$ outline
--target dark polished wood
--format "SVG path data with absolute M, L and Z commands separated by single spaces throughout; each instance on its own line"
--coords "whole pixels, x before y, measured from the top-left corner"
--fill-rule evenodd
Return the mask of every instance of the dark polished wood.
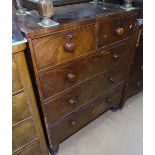
M 12 61 L 12 72 L 13 76 L 12 87 L 12 136 L 13 149 L 12 147 L 13 155 L 48 155 L 48 150 L 43 131 L 40 119 L 38 112 L 38 110 L 31 83 L 27 66 L 24 54 L 25 44 L 20 44 L 18 45 L 13 45 L 12 48 L 13 51 L 12 56 L 13 56 Z
M 124 88 L 126 77 L 130 63 L 130 59 L 133 51 L 134 36 L 136 19 L 138 14 L 138 9 L 136 8 L 129 11 L 122 9 L 120 5 L 116 5 L 105 3 L 100 3 L 96 5 L 89 3 L 79 3 L 81 4 L 68 5 L 55 8 L 53 20 L 59 22 L 59 25 L 54 27 L 44 28 L 37 24 L 40 20 L 39 16 L 35 11 L 31 11 L 31 15 L 19 17 L 20 26 L 25 35 L 28 40 L 29 47 L 29 51 L 27 51 L 27 61 L 34 66 L 31 74 L 34 78 L 33 82 L 37 84 L 38 94 L 36 90 L 42 109 L 51 150 L 51 153 L 54 154 L 58 151 L 59 143 L 77 131 L 98 116 L 109 109 L 116 111 L 120 104 L 122 97 L 122 91 Z
M 143 90 L 143 23 L 138 23 L 137 25 L 138 33 L 136 45 L 135 54 L 132 62 L 131 71 L 130 71 L 128 84 L 127 97 L 130 97 Z
M 127 73 L 125 81 L 125 83 L 122 96 L 122 100 L 120 106 L 121 109 L 125 103 L 126 100 L 130 97 L 143 90 L 143 21 L 142 19 L 138 19 L 136 24 L 134 36 L 133 47 L 132 53 L 130 59 Z

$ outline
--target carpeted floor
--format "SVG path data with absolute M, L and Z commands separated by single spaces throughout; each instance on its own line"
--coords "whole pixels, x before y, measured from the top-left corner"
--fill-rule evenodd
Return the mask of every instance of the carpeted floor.
M 143 118 L 143 96 L 142 92 L 141 92 L 128 100 L 125 105 L 123 109 L 123 110 L 115 112 L 116 113 L 109 111 L 107 112 L 82 129 L 78 132 L 69 138 L 61 144 L 60 145 L 59 153 L 56 155 L 142 155 L 143 153 Z

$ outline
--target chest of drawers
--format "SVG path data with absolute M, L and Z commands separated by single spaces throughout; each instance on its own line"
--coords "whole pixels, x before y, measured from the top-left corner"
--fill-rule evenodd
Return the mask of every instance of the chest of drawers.
M 37 18 L 29 17 L 19 17 L 20 25 L 28 40 L 29 46 L 29 53 L 32 60 L 34 74 L 31 75 L 34 76 L 39 94 L 39 98 L 42 109 L 52 155 L 56 153 L 60 142 L 67 138 L 94 119 L 109 109 L 117 110 L 121 101 L 123 88 L 128 67 L 131 56 L 133 45 L 133 38 L 136 20 L 138 12 L 136 8 L 129 11 L 122 10 L 119 5 L 114 5 L 105 3 L 96 5 L 89 3 L 83 3 L 74 5 L 62 6 L 55 9 L 55 18 L 61 25 L 49 28 L 42 28 L 37 25 L 39 18 L 35 11 L 31 13 Z M 27 61 L 31 62 L 28 55 Z M 106 10 L 102 9 L 106 6 Z
M 12 69 L 13 79 L 12 84 L 13 82 L 12 89 L 12 123 L 13 123 L 12 130 L 12 141 L 13 145 L 12 152 L 13 150 L 13 155 L 48 155 L 48 151 L 44 136 L 42 127 L 40 119 L 38 112 L 38 110 L 34 96 L 34 95 L 31 83 L 27 66 L 24 54 L 25 44 L 20 44 L 18 45 L 13 45 L 12 62 Z
M 136 29 L 137 33 L 135 37 L 136 39 L 136 45 L 134 55 L 132 62 L 131 69 L 129 75 L 128 83 L 127 94 L 127 98 L 130 97 L 143 90 L 143 25 L 142 20 L 138 20 L 136 25 Z

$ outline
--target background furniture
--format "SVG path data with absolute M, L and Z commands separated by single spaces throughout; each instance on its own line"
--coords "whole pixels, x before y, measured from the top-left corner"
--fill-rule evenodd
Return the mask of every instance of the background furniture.
M 139 92 L 143 90 L 143 24 L 142 20 L 138 20 L 137 23 L 136 28 L 137 26 L 136 31 L 137 31 L 136 36 L 137 40 L 136 38 L 136 45 L 135 52 L 132 64 L 131 69 L 129 76 L 128 87 L 127 93 L 127 97 L 133 96 L 134 95 Z
M 130 67 L 134 46 L 134 39 L 135 25 L 139 10 L 135 9 L 128 11 L 121 9 L 121 6 L 112 4 L 102 3 L 96 5 L 89 3 L 79 3 L 81 4 L 68 5 L 54 8 L 54 19 L 61 24 L 55 27 L 43 28 L 38 25 L 40 18 L 36 11 L 31 11 L 31 15 L 23 16 L 18 17 L 21 29 L 28 40 L 29 49 L 26 53 L 27 60 L 35 89 L 36 96 L 38 96 L 38 105 L 40 103 L 47 131 L 51 154 L 55 154 L 58 150 L 59 144 L 61 142 L 100 115 L 109 109 L 116 111 L 118 108 L 122 99 L 122 92 L 127 79 L 126 77 Z
M 13 124 L 12 127 L 13 155 L 48 155 L 48 151 L 42 127 L 40 120 L 40 117 L 38 113 L 38 110 L 32 87 L 28 69 L 27 66 L 24 54 L 24 49 L 25 51 L 26 45 L 24 44 L 20 44 L 16 45 L 12 45 L 12 72 L 13 76 L 12 87 L 12 113 L 13 111 L 12 120 Z

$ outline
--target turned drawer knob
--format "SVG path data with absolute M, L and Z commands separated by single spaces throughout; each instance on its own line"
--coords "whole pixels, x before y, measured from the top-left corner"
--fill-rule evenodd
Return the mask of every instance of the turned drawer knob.
M 109 77 L 108 80 L 112 83 L 116 82 L 115 81 L 113 77 Z
M 112 100 L 109 96 L 107 99 L 108 104 L 109 103 L 113 102 L 112 101 Z
M 66 52 L 70 52 L 71 53 L 75 51 L 75 47 L 74 43 L 67 43 L 64 45 L 64 49 Z
M 122 36 L 123 35 L 125 31 L 124 28 L 120 27 L 116 29 L 116 33 L 118 36 Z
M 67 36 L 68 39 L 73 39 L 73 35 L 69 34 Z
M 77 123 L 73 120 L 71 120 L 70 123 L 70 125 L 74 127 L 76 124 Z
M 77 102 L 77 100 L 72 98 L 73 99 L 71 99 L 68 101 L 70 105 L 75 105 Z
M 67 79 L 71 82 L 74 82 L 76 78 L 76 75 L 72 73 L 68 73 L 67 75 Z
M 113 54 L 113 58 L 116 62 L 119 58 L 119 54 L 115 53 Z

